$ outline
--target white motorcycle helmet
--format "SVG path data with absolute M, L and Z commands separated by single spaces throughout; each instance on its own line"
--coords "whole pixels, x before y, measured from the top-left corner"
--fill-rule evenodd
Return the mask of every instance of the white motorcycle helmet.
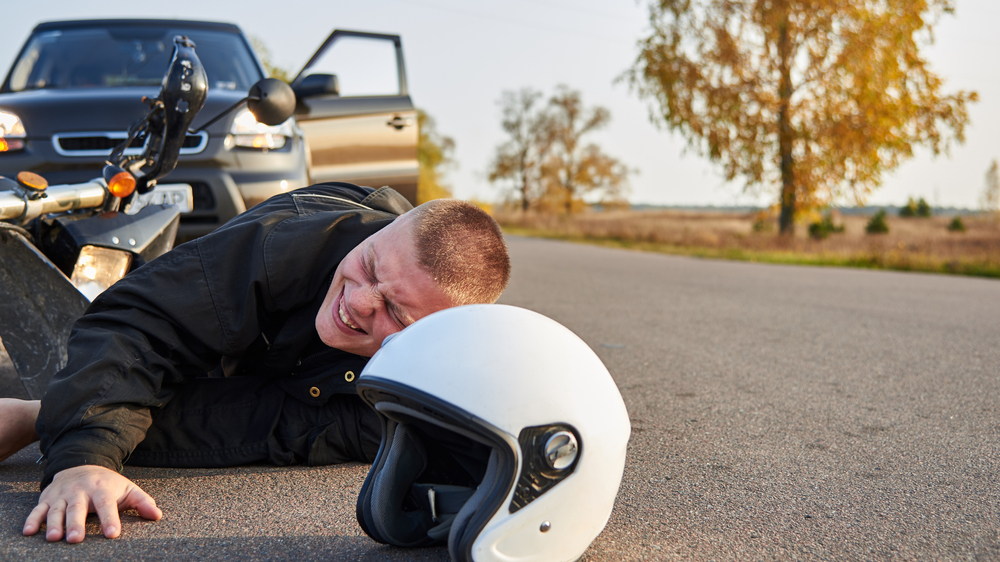
M 432 314 L 386 340 L 359 377 L 358 393 L 378 412 L 383 423 L 382 445 L 361 490 L 357 506 L 358 521 L 366 533 L 378 542 L 404 547 L 446 544 L 455 561 L 570 561 L 578 559 L 607 524 L 622 477 L 630 428 L 629 418 L 617 386 L 598 357 L 581 339 L 555 321 L 525 309 L 502 305 L 469 305 Z

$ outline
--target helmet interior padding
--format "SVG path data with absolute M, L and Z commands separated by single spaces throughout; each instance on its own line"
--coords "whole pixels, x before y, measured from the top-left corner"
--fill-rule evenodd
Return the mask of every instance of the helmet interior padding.
M 465 504 L 452 521 L 448 539 L 449 552 L 453 560 L 464 560 L 463 552 L 467 551 L 467 546 L 471 546 L 471 538 L 478 534 L 478 530 L 470 536 L 467 532 L 472 518 L 484 504 L 491 490 L 489 483 L 495 482 L 498 474 L 499 456 L 497 450 L 493 449 L 490 454 L 486 473 L 481 484 Z
M 478 535 L 479 526 L 469 535 L 470 526 L 497 483 L 501 455 L 479 435 L 467 429 L 393 402 L 381 402 L 375 405 L 384 421 L 383 444 L 363 487 L 358 504 L 358 519 L 366 533 L 379 542 L 402 547 L 429 546 L 448 543 L 450 550 L 469 551 L 471 545 L 466 544 L 462 537 Z M 457 560 L 467 559 L 453 551 L 451 556 Z

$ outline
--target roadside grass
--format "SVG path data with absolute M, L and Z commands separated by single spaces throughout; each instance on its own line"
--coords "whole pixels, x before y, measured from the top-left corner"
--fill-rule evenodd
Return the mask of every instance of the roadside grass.
M 706 258 L 735 260 L 766 263 L 849 267 L 956 274 L 1000 279 L 1000 222 L 983 217 L 964 217 L 966 232 L 948 231 L 952 217 L 934 217 L 927 219 L 887 217 L 890 233 L 872 236 L 864 232 L 869 216 L 835 217 L 835 223 L 844 225 L 844 231 L 820 240 L 809 238 L 806 225 L 797 225 L 795 236 L 788 240 L 772 232 L 754 232 L 754 215 L 744 213 L 665 211 L 629 211 L 591 212 L 570 216 L 498 211 L 496 217 L 506 233 L 592 244 L 600 246 Z

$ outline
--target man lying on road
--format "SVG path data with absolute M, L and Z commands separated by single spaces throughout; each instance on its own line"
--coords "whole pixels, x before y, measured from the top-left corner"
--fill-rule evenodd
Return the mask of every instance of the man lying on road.
M 74 327 L 70 340 L 68 365 L 53 378 L 42 401 L 0 400 L 0 460 L 38 439 L 46 461 L 40 499 L 24 524 L 24 535 L 34 535 L 44 523 L 48 541 L 82 542 L 87 511 L 97 511 L 106 538 L 120 535 L 119 509 L 136 509 L 142 517 L 156 520 L 162 515 L 152 498 L 121 474 L 122 464 L 175 467 L 223 467 L 253 462 L 326 464 L 374 460 L 381 439 L 378 418 L 354 392 L 353 381 L 387 336 L 432 313 L 456 305 L 495 302 L 509 281 L 510 263 L 498 224 L 475 205 L 453 200 L 436 200 L 414 209 L 391 188 L 375 190 L 344 184 L 321 184 L 277 196 L 237 217 L 212 234 L 183 245 L 133 272 L 96 299 Z

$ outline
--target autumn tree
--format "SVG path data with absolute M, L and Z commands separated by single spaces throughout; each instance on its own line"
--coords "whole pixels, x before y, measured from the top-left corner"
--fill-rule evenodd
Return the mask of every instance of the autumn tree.
M 289 71 L 274 64 L 271 51 L 260 37 L 251 34 L 250 39 L 251 45 L 258 59 L 269 77 L 277 78 L 287 83 L 291 83 L 292 75 Z
M 435 199 L 452 197 L 451 188 L 443 183 L 443 173 L 455 163 L 452 157 L 455 144 L 452 138 L 442 135 L 437 131 L 435 121 L 423 109 L 418 109 L 417 114 L 419 133 L 417 151 L 417 156 L 419 167 L 417 198 L 418 204 Z
M 501 109 L 501 127 L 508 136 L 507 141 L 498 147 L 496 154 L 488 169 L 488 178 L 491 183 L 507 182 L 522 210 L 526 211 L 541 191 L 541 174 L 543 162 L 547 159 L 551 143 L 547 114 L 539 103 L 542 93 L 529 88 L 525 88 L 517 92 L 504 91 L 499 102 Z
M 541 103 L 542 93 L 527 87 L 518 92 L 504 91 L 501 97 L 502 118 L 501 125 L 509 138 L 499 147 L 489 169 L 489 180 L 494 183 L 508 181 L 522 210 L 526 210 L 542 198 L 555 200 L 569 212 L 574 202 L 587 194 L 598 193 L 608 200 L 619 200 L 624 193 L 629 169 L 617 160 L 607 155 L 594 143 L 585 144 L 585 137 L 607 125 L 611 114 L 603 107 L 585 108 L 579 92 L 560 85 L 546 105 Z
M 985 183 L 984 190 L 981 197 L 980 206 L 983 211 L 994 216 L 1000 214 L 1000 166 L 998 166 L 998 162 L 995 158 L 992 162 L 985 175 Z
M 606 126 L 610 121 L 610 111 L 600 106 L 585 108 L 579 92 L 560 85 L 550 101 L 544 127 L 546 131 L 545 138 L 550 140 L 549 154 L 542 166 L 542 177 L 548 193 L 562 199 L 566 213 L 572 212 L 573 202 L 588 194 L 599 193 L 607 200 L 621 200 L 627 185 L 628 168 L 616 159 L 606 154 L 595 143 L 584 144 L 584 137 Z
M 943 93 L 943 81 L 931 71 L 919 49 L 933 42 L 933 27 L 942 15 L 953 12 L 954 0 L 654 0 L 650 10 L 651 34 L 640 42 L 640 54 L 626 77 L 639 95 L 650 101 L 654 120 L 681 134 L 693 148 L 721 166 L 727 179 L 744 178 L 747 191 L 778 186 L 781 233 L 793 234 L 795 210 L 827 205 L 842 195 L 860 202 L 880 184 L 882 176 L 912 156 L 915 145 L 925 145 L 936 155 L 956 141 L 963 142 L 968 116 L 966 104 L 977 100 L 976 92 Z

